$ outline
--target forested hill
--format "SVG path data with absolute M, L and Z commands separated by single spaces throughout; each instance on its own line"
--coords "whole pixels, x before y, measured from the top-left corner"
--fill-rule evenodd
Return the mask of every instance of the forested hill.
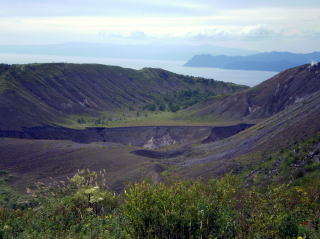
M 244 70 L 271 71 L 278 72 L 294 67 L 304 64 L 320 61 L 320 52 L 316 52 L 305 54 L 298 54 L 287 52 L 264 52 L 256 54 L 245 56 L 231 56 L 219 55 L 215 56 L 211 55 L 196 55 L 185 64 L 185 66 L 198 67 L 212 67 L 225 69 Z

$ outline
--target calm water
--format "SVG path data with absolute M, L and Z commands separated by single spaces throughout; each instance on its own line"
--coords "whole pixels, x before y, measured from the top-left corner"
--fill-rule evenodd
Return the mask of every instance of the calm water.
M 14 64 L 33 63 L 63 62 L 72 63 L 97 63 L 109 65 L 115 65 L 129 68 L 138 69 L 145 67 L 152 67 L 165 69 L 177 73 L 187 75 L 203 77 L 222 81 L 253 86 L 262 82 L 277 74 L 276 72 L 260 71 L 224 70 L 226 69 L 209 68 L 187 67 L 183 67 L 184 61 L 173 61 L 153 60 L 133 59 L 111 58 L 84 57 L 64 56 L 42 55 L 19 54 L 0 54 L 0 63 Z

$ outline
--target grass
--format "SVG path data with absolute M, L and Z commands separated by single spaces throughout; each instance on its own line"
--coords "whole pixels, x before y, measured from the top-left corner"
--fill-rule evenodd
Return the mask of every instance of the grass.
M 0 94 L 2 94 L 7 88 L 6 89 L 6 85 L 5 81 L 3 81 L 0 77 Z
M 298 144 L 293 144 L 276 152 L 264 153 L 246 154 L 239 157 L 235 160 L 241 166 L 242 170 L 240 174 L 242 177 L 246 177 L 252 173 L 251 177 L 254 177 L 254 183 L 258 185 L 269 184 L 273 182 L 285 182 L 292 181 L 298 185 L 303 186 L 306 180 L 309 180 L 318 178 L 320 174 L 320 163 L 307 156 L 312 152 L 316 155 L 315 158 L 319 155 L 318 143 L 320 142 L 320 135 L 318 134 Z
M 33 203 L 28 207 L 20 208 L 16 210 L 10 207 L 0 208 L 0 238 L 110 238 L 121 238 L 125 239 L 142 238 L 166 239 L 173 238 L 298 238 L 316 239 L 320 236 L 319 225 L 319 199 L 314 196 L 320 193 L 320 181 L 310 182 L 302 188 L 287 184 L 275 185 L 262 191 L 255 187 L 245 187 L 243 180 L 237 176 L 227 175 L 217 180 L 174 180 L 164 183 L 153 184 L 147 180 L 140 183 L 132 183 L 127 185 L 123 193 L 117 194 L 108 189 L 105 171 L 95 172 L 88 170 L 82 170 L 70 179 L 50 184 L 39 184 L 32 196 Z
M 7 75 L 8 75 L 7 73 L 3 74 L 2 75 L 0 71 L 0 94 L 4 93 L 8 88 L 8 84 Z M 12 80 L 10 83 L 12 84 Z
M 168 111 L 118 111 L 114 112 L 103 112 L 99 117 L 85 116 L 73 115 L 67 118 L 64 122 L 60 124 L 62 126 L 79 129 L 82 129 L 88 127 L 122 127 L 145 126 L 220 126 L 233 125 L 239 123 L 235 121 L 229 121 L 221 120 L 209 115 L 207 116 L 196 116 L 189 111 L 168 112 Z
M 4 170 L 0 170 L 0 208 L 3 207 L 15 207 L 17 204 L 17 202 L 22 200 L 25 196 L 26 195 L 23 195 L 11 186 L 10 187 L 10 183 L 14 178 L 14 176 L 8 172 Z

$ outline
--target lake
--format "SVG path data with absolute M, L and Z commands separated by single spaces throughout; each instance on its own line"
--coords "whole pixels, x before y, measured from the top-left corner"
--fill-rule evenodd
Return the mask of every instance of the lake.
M 0 63 L 14 64 L 35 63 L 50 63 L 55 62 L 78 63 L 96 63 L 110 65 L 115 65 L 128 68 L 139 69 L 146 67 L 150 67 L 161 68 L 175 73 L 218 80 L 220 81 L 229 82 L 251 86 L 257 85 L 263 81 L 269 79 L 278 72 L 260 71 L 228 70 L 224 69 L 191 67 L 183 67 L 184 61 L 157 60 L 135 59 L 111 58 L 86 57 L 66 56 L 44 55 L 20 54 L 0 54 Z

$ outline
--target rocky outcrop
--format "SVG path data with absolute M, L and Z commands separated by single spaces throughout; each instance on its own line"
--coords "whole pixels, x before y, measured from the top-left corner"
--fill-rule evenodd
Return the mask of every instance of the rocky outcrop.
M 199 126 L 153 126 L 131 127 L 107 128 L 88 128 L 83 130 L 79 130 L 61 127 L 56 127 L 50 126 L 26 128 L 20 131 L 0 131 L 0 137 L 18 138 L 37 139 L 60 140 L 70 140 L 81 143 L 100 142 L 110 142 L 143 147 L 147 149 L 154 149 L 169 145 L 178 144 L 185 145 L 204 142 L 209 140 L 210 142 L 231 136 L 251 126 L 252 125 L 242 124 L 241 125 L 221 127 Z
M 204 140 L 203 139 L 202 143 L 208 143 L 216 141 L 229 137 L 238 133 L 254 125 L 252 124 L 237 124 L 239 125 L 220 127 L 216 127 L 212 128 L 210 135 Z

